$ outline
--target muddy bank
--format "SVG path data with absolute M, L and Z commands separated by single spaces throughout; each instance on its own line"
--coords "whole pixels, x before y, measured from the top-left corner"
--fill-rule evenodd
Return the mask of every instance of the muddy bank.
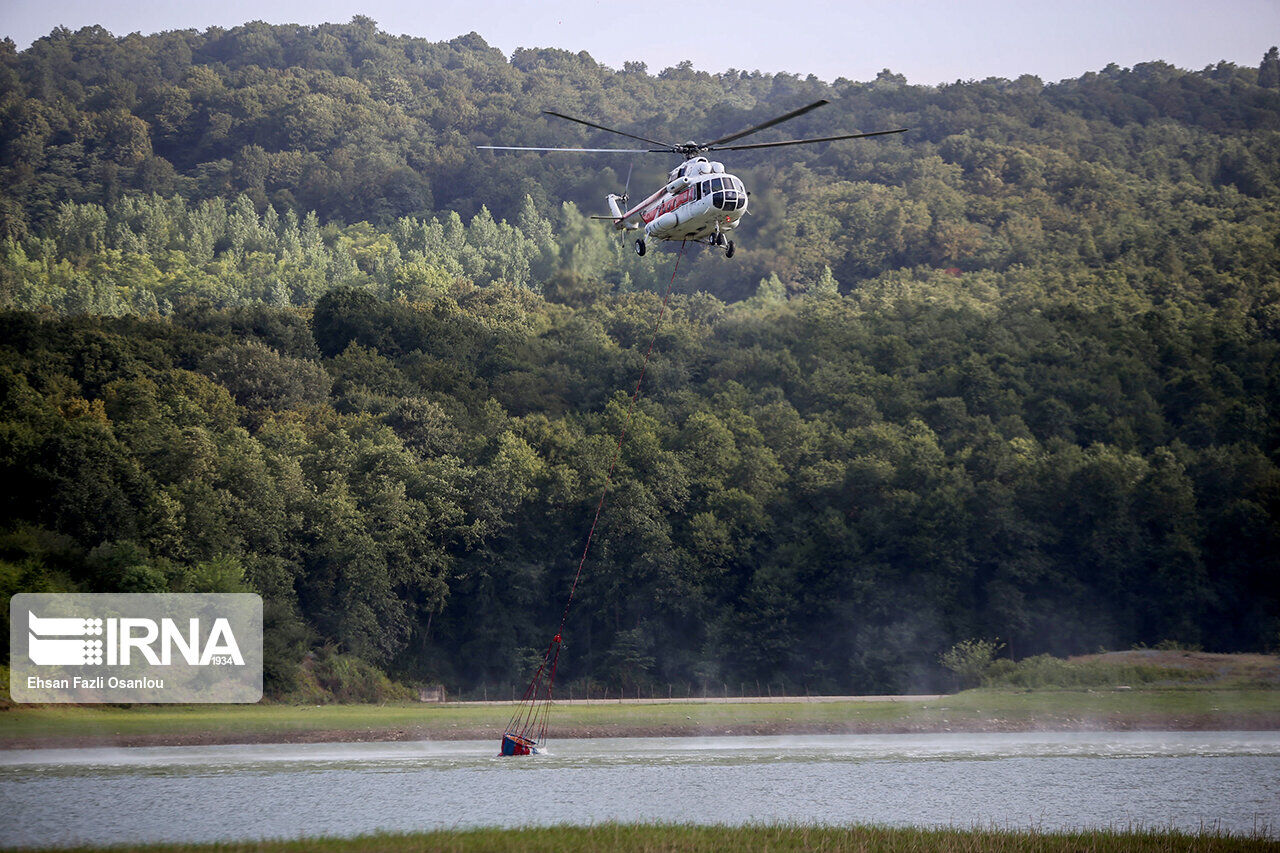
M 1157 713 L 1092 715 L 1044 714 L 1021 719 L 985 718 L 929 719 L 880 722 L 854 720 L 823 723 L 764 722 L 715 725 L 684 724 L 648 725 L 611 724 L 551 726 L 551 740 L 584 738 L 744 736 L 763 735 L 962 733 L 1045 731 L 1227 731 L 1280 730 L 1280 711 L 1263 713 L 1161 714 Z M 413 726 L 409 727 L 362 729 L 326 729 L 264 732 L 208 732 L 86 735 L 13 738 L 0 743 L 0 748 L 15 749 L 36 748 L 127 747 L 273 743 L 384 742 L 424 740 L 499 740 L 502 731 L 497 727 L 439 726 Z

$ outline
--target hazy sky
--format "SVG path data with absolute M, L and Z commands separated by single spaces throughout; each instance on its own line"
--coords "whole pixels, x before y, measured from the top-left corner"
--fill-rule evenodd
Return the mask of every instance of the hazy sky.
M 493 0 L 281 0 L 275 2 L 159 0 L 0 0 L 0 31 L 24 48 L 59 24 L 74 29 L 99 23 L 115 34 L 233 25 L 256 19 L 277 23 L 345 22 L 358 13 L 374 18 L 384 30 L 440 41 L 473 31 L 508 54 L 516 47 L 555 47 L 588 52 L 596 59 L 618 69 L 626 59 L 647 62 L 651 74 L 688 58 L 701 70 L 740 69 L 814 74 L 827 82 L 839 77 L 866 81 L 886 66 L 916 84 L 1035 74 L 1049 82 L 1103 68 L 1109 61 L 1125 66 L 1156 59 L 1195 70 L 1224 59 L 1243 65 L 1257 65 L 1268 46 L 1280 42 L 1280 0 L 1059 0 L 1055 2 L 992 0 L 848 0 L 746 0 L 699 4 L 573 0 L 540 3 Z

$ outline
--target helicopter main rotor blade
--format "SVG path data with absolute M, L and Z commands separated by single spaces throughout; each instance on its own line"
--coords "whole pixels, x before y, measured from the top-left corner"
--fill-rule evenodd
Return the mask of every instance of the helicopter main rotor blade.
M 730 146 L 708 147 L 708 151 L 724 150 L 728 151 L 769 148 L 801 144 L 817 143 L 870 137 L 907 132 L 908 128 L 897 129 L 817 138 L 791 140 Z
M 732 141 L 768 128 L 800 116 L 829 103 L 825 98 L 780 116 L 737 133 L 706 143 L 702 147 L 706 149 L 710 149 L 723 143 Z
M 581 119 L 556 112 L 544 109 L 542 113 L 588 126 L 597 129 L 606 131 L 667 148 L 673 148 L 670 144 L 629 133 Z
M 648 149 L 592 148 L 539 147 L 505 146 L 494 146 L 483 145 L 474 147 L 478 149 L 514 151 L 540 151 L 544 152 L 555 151 L 562 151 L 582 153 L 655 153 Z

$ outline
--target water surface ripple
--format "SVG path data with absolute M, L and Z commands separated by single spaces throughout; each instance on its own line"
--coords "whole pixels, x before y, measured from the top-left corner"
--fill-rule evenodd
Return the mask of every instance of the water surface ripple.
M 1143 826 L 1280 833 L 1280 733 L 1276 732 L 1128 732 L 597 739 L 553 741 L 550 755 L 502 760 L 490 741 L 255 745 L 0 751 L 0 805 L 9 819 L 0 823 L 0 845 L 222 840 L 355 834 L 451 827 L 655 820 L 734 824 L 759 821 L 1058 828 Z

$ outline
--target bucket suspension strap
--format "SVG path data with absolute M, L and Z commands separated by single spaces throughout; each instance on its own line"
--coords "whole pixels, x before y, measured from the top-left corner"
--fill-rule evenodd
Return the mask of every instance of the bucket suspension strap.
M 632 422 L 635 408 L 647 370 L 674 286 L 675 277 L 687 243 L 682 242 L 673 270 L 663 297 L 659 313 L 655 321 L 638 380 L 631 395 L 624 424 L 616 443 L 614 451 L 557 630 L 507 727 L 502 754 L 527 754 L 529 747 L 540 745 L 546 740 L 548 717 L 561 643 L 561 637 L 610 487 L 623 444 Z M 524 748 L 523 752 L 507 752 L 508 740 L 514 737 L 517 750 Z
M 556 634 L 549 645 L 540 664 L 507 726 L 506 736 L 514 735 L 530 744 L 539 744 L 545 741 L 556 668 L 561 645 L 561 636 Z

